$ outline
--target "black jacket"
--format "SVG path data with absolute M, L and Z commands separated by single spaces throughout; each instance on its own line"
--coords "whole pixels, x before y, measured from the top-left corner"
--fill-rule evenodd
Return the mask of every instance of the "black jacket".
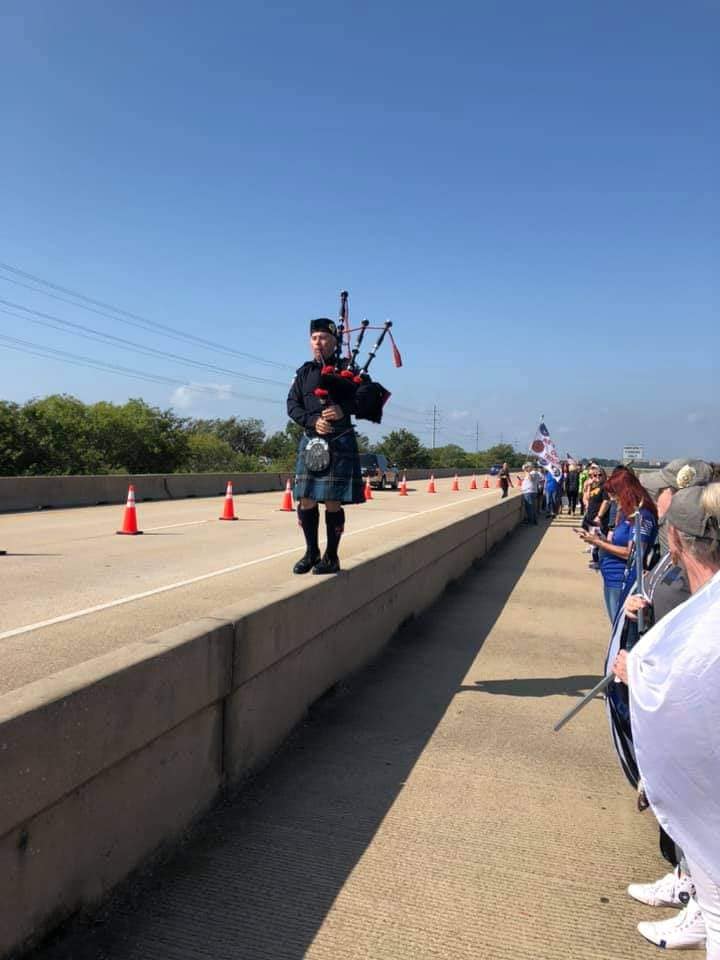
M 296 375 L 291 385 L 287 400 L 287 412 L 289 417 L 304 428 L 308 434 L 315 434 L 314 428 L 324 405 L 321 399 L 315 396 L 313 391 L 320 386 L 321 364 L 316 361 L 310 361 L 305 363 L 296 371 Z M 347 400 L 342 404 L 338 404 L 343 411 L 344 415 L 342 419 L 333 422 L 333 433 L 338 434 L 352 427 L 350 416 L 356 412 L 354 401 Z
M 579 476 L 578 471 L 569 471 L 565 476 L 565 492 L 571 494 L 577 494 L 579 491 Z

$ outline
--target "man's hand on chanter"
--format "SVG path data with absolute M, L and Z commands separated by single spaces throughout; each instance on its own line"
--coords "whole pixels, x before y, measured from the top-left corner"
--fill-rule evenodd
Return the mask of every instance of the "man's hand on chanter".
M 325 407 L 322 412 L 321 416 L 324 421 L 336 421 L 342 419 L 344 415 L 342 410 L 338 405 L 334 404 Z

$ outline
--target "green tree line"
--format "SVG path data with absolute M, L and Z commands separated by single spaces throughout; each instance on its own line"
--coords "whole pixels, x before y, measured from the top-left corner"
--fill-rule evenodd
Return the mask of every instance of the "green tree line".
M 171 410 L 162 410 L 136 398 L 122 404 L 103 402 L 88 405 L 70 395 L 53 395 L 19 404 L 0 400 L 0 475 L 83 475 L 117 473 L 243 472 L 292 469 L 301 428 L 290 420 L 284 430 L 267 435 L 262 421 L 254 418 L 198 419 L 180 417 Z M 515 453 L 509 444 L 500 444 L 479 453 L 469 453 L 452 444 L 430 450 L 412 432 L 402 429 L 390 432 L 374 445 L 363 434 L 358 434 L 359 448 L 365 452 L 381 452 L 401 468 L 455 467 L 482 470 L 505 460 L 513 467 L 521 465 L 524 456 Z

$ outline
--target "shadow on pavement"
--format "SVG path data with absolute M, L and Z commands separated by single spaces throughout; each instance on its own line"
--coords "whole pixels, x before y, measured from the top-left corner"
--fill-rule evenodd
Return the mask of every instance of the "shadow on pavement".
M 400 631 L 377 660 L 317 702 L 272 762 L 249 782 L 238 795 L 214 809 L 164 864 L 126 884 L 110 903 L 87 922 L 70 924 L 51 944 L 31 954 L 34 960 L 221 960 L 298 960 L 305 956 L 340 891 L 376 833 L 452 700 L 543 536 L 545 528 L 524 528 L 499 545 L 426 614 Z M 363 924 L 381 922 L 382 917 L 361 915 Z
M 602 676 L 590 675 L 577 675 L 564 677 L 546 678 L 516 678 L 501 680 L 475 681 L 474 685 L 465 685 L 460 687 L 460 691 L 469 691 L 516 697 L 541 697 L 559 695 L 565 695 L 573 697 L 582 697 L 601 680 Z
M 10 550 L 8 551 L 0 551 L 0 555 L 11 557 L 63 557 L 65 554 L 51 553 L 35 553 L 19 552 Z

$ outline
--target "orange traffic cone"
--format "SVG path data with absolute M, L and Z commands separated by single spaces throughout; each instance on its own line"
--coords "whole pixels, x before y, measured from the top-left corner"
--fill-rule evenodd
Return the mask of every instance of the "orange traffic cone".
M 451 492 L 459 492 L 460 488 L 458 475 L 456 474 L 454 477 L 451 487 Z
M 232 482 L 228 481 L 226 489 L 226 493 L 224 503 L 223 515 L 219 519 L 221 520 L 234 521 L 239 519 L 235 515 L 234 510 L 233 491 Z
M 373 499 L 372 489 L 369 478 L 367 478 L 364 490 L 364 498 L 366 502 Z
M 490 486 L 489 481 L 487 476 L 486 476 L 483 483 L 483 489 L 489 489 Z
M 499 476 L 496 482 L 496 488 L 501 488 L 501 482 Z
M 399 493 L 400 496 L 408 496 L 407 482 L 405 473 L 403 476 L 400 486 Z
M 474 474 L 469 487 L 470 491 L 474 491 L 478 489 L 477 482 L 475 475 Z
M 126 535 L 140 535 L 144 531 L 138 530 L 137 522 L 134 485 L 129 485 L 126 505 L 124 510 L 122 524 L 122 529 L 116 531 L 117 534 Z
M 435 494 L 436 492 L 435 480 L 433 475 L 431 474 L 428 485 L 427 492 L 430 494 Z
M 289 478 L 286 483 L 286 487 L 282 499 L 280 510 L 286 512 L 294 512 L 291 484 Z

